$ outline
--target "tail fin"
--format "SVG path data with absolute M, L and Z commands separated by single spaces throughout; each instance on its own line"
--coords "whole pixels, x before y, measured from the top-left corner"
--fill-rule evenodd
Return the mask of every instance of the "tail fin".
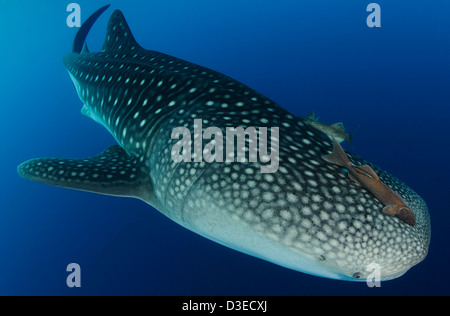
M 308 117 L 308 119 L 310 119 L 312 121 L 318 121 L 319 119 L 319 117 L 315 116 L 315 111 L 313 110 Z
M 333 151 L 332 153 L 327 155 L 323 155 L 322 158 L 323 159 L 328 162 L 339 166 L 347 168 L 351 166 L 350 160 L 345 152 L 342 148 L 337 140 L 333 138 Z
M 353 147 L 353 137 L 360 126 L 360 124 L 358 124 L 354 131 L 350 134 L 348 135 L 348 139 L 347 139 L 351 147 Z
M 351 147 L 353 148 L 353 141 L 354 131 L 353 133 L 348 135 L 348 139 L 347 140 Z
M 89 17 L 82 25 L 78 31 L 75 37 L 73 45 L 72 52 L 77 53 L 81 53 L 86 38 L 92 26 L 98 18 L 110 5 L 106 5 L 98 10 Z

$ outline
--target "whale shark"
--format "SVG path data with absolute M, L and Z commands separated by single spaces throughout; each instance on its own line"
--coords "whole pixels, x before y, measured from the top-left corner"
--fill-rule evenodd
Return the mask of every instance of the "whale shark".
M 90 52 L 85 43 L 88 32 L 108 6 L 95 12 L 79 29 L 71 52 L 62 59 L 83 105 L 80 112 L 106 128 L 118 142 L 96 156 L 80 159 L 58 158 L 36 158 L 18 165 L 18 173 L 22 178 L 57 186 L 109 195 L 139 198 L 175 222 L 189 230 L 227 247 L 290 269 L 321 277 L 350 281 L 363 281 L 373 273 L 368 267 L 378 266 L 380 281 L 399 277 L 426 257 L 430 241 L 430 218 L 427 206 L 423 199 L 407 185 L 386 171 L 353 153 L 345 152 L 352 167 L 369 166 L 381 181 L 398 195 L 414 216 L 416 224 L 410 225 L 399 218 L 382 213 L 384 205 L 367 189 L 349 178 L 347 168 L 321 159 L 333 152 L 333 141 L 309 124 L 306 118 L 294 115 L 270 99 L 240 82 L 218 72 L 160 52 L 145 49 L 138 44 L 120 10 L 113 11 L 108 23 L 105 40 L 101 51 Z M 201 119 L 203 133 L 211 125 L 223 130 L 228 127 L 265 127 L 269 129 L 278 128 L 278 134 L 267 137 L 267 148 L 276 153 L 277 167 L 273 172 L 261 172 L 261 167 L 269 162 L 262 156 L 257 159 L 215 161 L 196 160 L 194 149 L 190 161 L 172 159 L 173 149 L 182 135 L 174 138 L 171 132 L 180 127 L 191 130 L 196 119 Z M 248 136 L 243 143 L 235 142 L 234 147 L 251 145 Z M 185 148 L 194 142 L 186 139 Z

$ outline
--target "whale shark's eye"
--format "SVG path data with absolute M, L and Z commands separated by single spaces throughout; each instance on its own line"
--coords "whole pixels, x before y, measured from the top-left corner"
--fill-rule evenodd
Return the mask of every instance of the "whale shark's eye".
M 360 272 L 356 272 L 353 274 L 353 278 L 359 279 L 360 277 L 361 279 L 361 273 Z

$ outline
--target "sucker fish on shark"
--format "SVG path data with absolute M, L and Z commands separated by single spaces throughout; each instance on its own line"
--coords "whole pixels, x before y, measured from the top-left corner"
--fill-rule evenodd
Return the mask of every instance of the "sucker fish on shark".
M 331 124 L 325 124 L 318 121 L 318 117 L 316 117 L 314 111 L 306 118 L 307 122 L 314 128 L 322 132 L 332 139 L 336 139 L 340 143 L 346 140 L 353 147 L 353 136 L 355 132 L 351 134 L 347 134 L 344 126 L 342 122 Z
M 378 199 L 384 206 L 382 210 L 385 214 L 397 216 L 399 218 L 410 225 L 415 225 L 415 220 L 414 215 L 410 209 L 405 204 L 401 197 L 394 191 L 382 182 L 370 166 L 366 165 L 358 166 L 352 165 L 344 151 L 337 140 L 333 138 L 333 153 L 321 157 L 326 161 L 338 165 L 345 168 L 349 171 L 349 178 L 357 183 L 362 185 Z
M 79 29 L 71 53 L 64 57 L 64 62 L 83 105 L 82 112 L 108 129 L 118 142 L 95 157 L 82 159 L 43 158 L 29 160 L 18 167 L 18 172 L 23 178 L 58 186 L 111 195 L 133 197 L 143 200 L 183 227 L 225 246 L 297 271 L 328 278 L 362 282 L 372 271 L 365 270 L 372 263 L 379 264 L 381 280 L 389 280 L 400 276 L 426 257 L 430 240 L 430 221 L 427 207 L 423 199 L 405 184 L 387 172 L 350 152 L 344 153 L 353 167 L 368 165 L 384 185 L 395 193 L 415 219 L 415 225 L 410 225 L 399 217 L 385 215 L 382 210 L 386 205 L 365 186 L 350 179 L 346 171 L 340 166 L 321 159 L 332 152 L 333 142 L 310 125 L 306 118 L 296 117 L 268 98 L 230 77 L 172 56 L 142 48 L 135 40 L 120 10 L 114 11 L 109 21 L 103 48 L 98 52 L 89 52 L 85 45 L 85 39 L 96 19 L 106 10 L 107 6 L 97 11 Z M 222 128 L 255 126 L 278 127 L 278 170 L 272 173 L 261 173 L 260 168 L 266 161 L 226 162 L 174 162 L 170 153 L 177 140 L 170 137 L 176 127 L 191 127 L 194 119 L 202 119 L 203 131 L 210 125 Z

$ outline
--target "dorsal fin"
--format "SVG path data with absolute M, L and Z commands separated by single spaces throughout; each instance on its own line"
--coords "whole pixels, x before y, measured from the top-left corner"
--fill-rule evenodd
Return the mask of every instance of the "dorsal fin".
M 82 49 L 81 54 L 85 54 L 90 53 L 90 52 L 88 48 L 87 43 L 85 42 Z
M 72 52 L 79 53 L 81 53 L 84 44 L 87 36 L 92 26 L 98 18 L 110 5 L 106 5 L 98 10 L 89 17 L 82 25 L 78 31 L 75 37 L 73 45 Z
M 113 12 L 108 23 L 106 37 L 103 47 L 103 51 L 112 51 L 124 49 L 128 50 L 132 50 L 140 47 L 134 38 L 121 10 L 117 10 Z

